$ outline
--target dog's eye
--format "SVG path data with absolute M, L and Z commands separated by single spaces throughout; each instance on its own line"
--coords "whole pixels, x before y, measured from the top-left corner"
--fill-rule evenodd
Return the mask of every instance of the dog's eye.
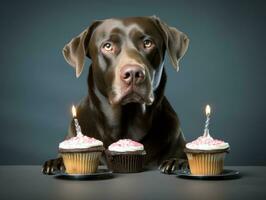
M 151 40 L 147 39 L 143 41 L 144 47 L 145 48 L 150 48 L 153 44 L 153 42 Z
M 109 43 L 105 43 L 103 46 L 103 48 L 107 51 L 112 51 L 113 49 L 113 48 L 112 44 L 108 42 Z

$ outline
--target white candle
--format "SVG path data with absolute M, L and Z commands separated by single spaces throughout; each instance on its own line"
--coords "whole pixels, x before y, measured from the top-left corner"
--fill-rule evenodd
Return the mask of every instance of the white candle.
M 76 113 L 76 109 L 74 105 L 72 107 L 72 113 L 75 125 L 76 132 L 77 136 L 81 136 L 84 134 L 82 134 L 80 126 L 77 118 L 75 117 L 77 116 Z
M 205 111 L 206 115 L 206 119 L 204 131 L 204 135 L 202 135 L 206 137 L 210 136 L 209 133 L 209 127 L 210 119 L 211 107 L 208 105 L 206 105 Z

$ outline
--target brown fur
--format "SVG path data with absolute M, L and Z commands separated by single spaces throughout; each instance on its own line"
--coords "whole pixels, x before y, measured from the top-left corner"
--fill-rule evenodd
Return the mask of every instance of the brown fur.
M 140 142 L 144 145 L 147 155 L 146 164 L 159 166 L 162 171 L 166 173 L 170 173 L 182 164 L 186 158 L 183 150 L 185 143 L 183 135 L 180 129 L 178 117 L 173 109 L 164 95 L 164 91 L 166 82 L 166 74 L 163 68 L 163 63 L 165 52 L 167 51 L 171 61 L 176 70 L 178 70 L 178 63 L 187 50 L 189 41 L 186 35 L 175 28 L 169 26 L 156 17 L 135 17 L 120 19 L 111 19 L 95 22 L 78 36 L 74 38 L 65 47 L 63 51 L 64 56 L 68 63 L 75 68 L 77 77 L 82 73 L 85 57 L 89 57 L 92 61 L 89 72 L 88 79 L 88 96 L 84 98 L 78 106 L 77 117 L 81 126 L 83 134 L 102 140 L 106 149 L 112 143 L 122 138 L 129 138 Z M 128 87 L 119 76 L 121 69 L 129 65 L 133 65 L 143 69 L 145 73 L 145 80 L 140 84 L 135 87 L 137 92 L 143 97 L 142 101 L 132 98 L 126 103 L 122 105 L 123 99 L 119 102 L 114 102 L 114 95 L 119 95 Z M 99 43 L 111 33 L 120 37 L 121 41 L 116 44 L 114 41 L 114 52 L 111 54 L 102 53 L 100 47 Z M 139 45 L 139 40 L 138 33 L 153 38 L 155 45 L 150 51 L 144 50 Z M 43 172 L 49 174 L 55 169 L 63 165 L 61 157 L 48 161 L 44 163 Z M 67 138 L 72 137 L 76 135 L 72 121 Z M 159 78 L 153 76 L 154 72 Z

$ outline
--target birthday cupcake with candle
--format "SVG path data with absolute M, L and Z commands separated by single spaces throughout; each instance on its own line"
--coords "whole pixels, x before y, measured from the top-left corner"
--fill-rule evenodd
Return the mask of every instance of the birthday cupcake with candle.
M 214 139 L 214 138 L 210 136 L 208 125 L 209 125 L 210 115 L 211 110 L 209 104 L 206 107 L 206 112 L 207 118 L 206 122 L 203 136 L 198 137 L 197 139 L 191 142 L 186 144 L 186 146 L 184 150 L 187 156 L 191 173 L 193 175 L 217 175 L 223 172 L 225 154 L 229 152 L 229 145 L 228 143 L 218 139 Z
M 99 164 L 99 160 L 103 151 L 105 150 L 101 141 L 91 137 L 88 137 L 82 134 L 81 129 L 76 118 L 76 111 L 74 106 L 73 105 L 72 110 L 72 111 L 74 118 L 75 125 L 77 134 L 76 136 L 64 141 L 59 144 L 59 151 L 62 156 L 64 164 L 66 169 L 66 173 L 71 174 L 85 174 L 92 173 L 96 172 Z
M 139 172 L 143 171 L 144 161 L 144 160 L 146 153 L 144 149 L 144 147 L 141 143 L 128 139 L 123 139 L 111 144 L 105 152 L 107 158 L 107 162 L 108 166 L 113 172 L 122 173 L 132 173 Z

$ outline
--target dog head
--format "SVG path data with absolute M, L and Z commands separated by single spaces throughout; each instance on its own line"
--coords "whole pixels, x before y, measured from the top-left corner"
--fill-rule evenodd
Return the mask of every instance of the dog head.
M 166 50 L 173 65 L 177 71 L 179 68 L 179 61 L 185 53 L 188 47 L 189 40 L 187 36 L 175 28 L 169 26 L 153 15 L 152 17 L 133 17 L 121 19 L 109 19 L 100 21 L 96 21 L 79 35 L 71 40 L 63 49 L 63 54 L 67 62 L 76 69 L 76 76 L 79 77 L 83 69 L 85 58 L 86 56 L 92 60 L 92 70 L 94 81 L 99 91 L 109 100 L 110 104 L 125 104 L 135 102 L 150 105 L 154 102 L 154 92 L 159 85 L 163 66 L 165 52 Z

